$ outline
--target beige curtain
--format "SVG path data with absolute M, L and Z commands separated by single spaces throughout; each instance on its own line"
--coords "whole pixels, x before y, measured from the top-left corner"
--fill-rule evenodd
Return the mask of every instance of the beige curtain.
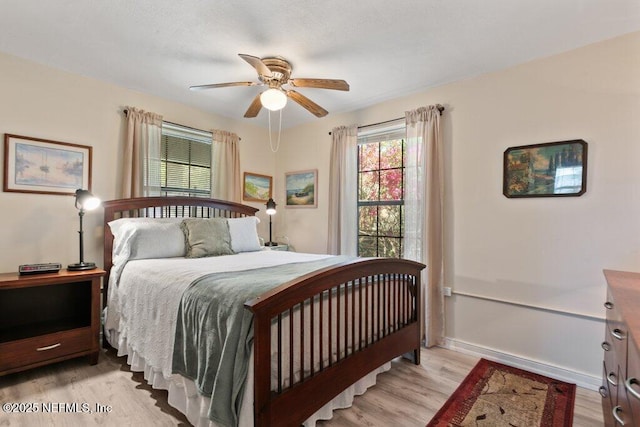
M 425 263 L 428 267 L 423 271 L 422 280 L 424 317 L 422 327 L 427 347 L 441 344 L 444 334 L 443 266 L 443 197 L 444 191 L 442 141 L 440 129 L 440 112 L 436 106 L 429 106 L 405 113 L 407 134 L 405 169 L 405 258 Z
M 343 126 L 332 129 L 332 144 L 330 162 L 328 240 L 327 250 L 329 254 L 357 255 L 357 125 Z
M 126 111 L 127 125 L 124 151 L 123 156 L 123 168 L 121 192 L 121 197 L 124 198 L 160 195 L 160 159 L 162 128 L 162 115 L 137 109 L 129 106 Z
M 237 202 L 241 202 L 241 197 L 240 159 L 239 150 L 239 138 L 237 134 L 226 131 L 218 130 L 212 130 L 212 149 L 211 186 L 211 198 Z

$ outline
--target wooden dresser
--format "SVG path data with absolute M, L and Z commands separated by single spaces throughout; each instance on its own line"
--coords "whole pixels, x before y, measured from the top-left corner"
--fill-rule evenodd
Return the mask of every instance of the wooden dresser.
M 605 422 L 605 426 L 640 426 L 640 351 L 638 345 L 640 341 L 640 273 L 605 270 L 604 274 L 608 283 L 606 307 L 606 322 L 605 337 L 601 347 L 604 349 L 603 380 L 600 391 Z

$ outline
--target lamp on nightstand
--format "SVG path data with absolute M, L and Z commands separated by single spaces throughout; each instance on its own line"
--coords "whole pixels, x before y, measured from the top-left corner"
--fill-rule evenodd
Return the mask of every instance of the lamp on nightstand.
M 272 217 L 276 212 L 276 205 L 275 201 L 271 198 L 270 197 L 266 204 L 266 212 L 268 216 L 269 214 L 269 242 L 265 242 L 265 246 L 277 246 L 278 244 L 272 241 Z
M 72 271 L 91 270 L 96 268 L 96 264 L 92 262 L 84 262 L 83 233 L 83 218 L 85 211 L 92 210 L 98 207 L 102 202 L 90 192 L 88 190 L 78 189 L 75 193 L 75 206 L 79 211 L 78 216 L 79 214 L 79 253 L 80 259 L 78 263 L 68 265 L 67 269 Z

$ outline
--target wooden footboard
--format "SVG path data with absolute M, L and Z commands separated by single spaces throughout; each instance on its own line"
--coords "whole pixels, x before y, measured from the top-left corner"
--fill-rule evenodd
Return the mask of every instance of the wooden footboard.
M 412 261 L 378 258 L 358 260 L 327 268 L 285 284 L 245 304 L 254 314 L 254 364 L 255 374 L 254 417 L 256 426 L 297 426 L 346 388 L 370 372 L 396 357 L 412 351 L 415 363 L 419 365 L 420 337 L 420 272 L 426 266 Z

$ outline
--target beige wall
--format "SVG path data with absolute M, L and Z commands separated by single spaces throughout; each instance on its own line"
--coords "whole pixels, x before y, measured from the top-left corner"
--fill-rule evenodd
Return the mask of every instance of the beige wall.
M 457 291 L 542 307 L 536 310 L 459 295 L 447 299 L 447 336 L 454 345 L 497 352 L 572 371 L 591 379 L 600 375 L 602 352 L 599 345 L 604 333 L 602 320 L 604 293 L 603 268 L 640 269 L 640 169 L 637 165 L 640 151 L 640 32 L 497 72 L 440 87 L 352 113 L 335 115 L 286 132 L 283 147 L 277 158 L 278 177 L 288 170 L 315 168 L 319 170 L 319 209 L 309 211 L 285 209 L 278 211 L 278 232 L 287 235 L 299 250 L 322 253 L 326 247 L 327 197 L 331 127 L 339 125 L 374 123 L 403 116 L 404 111 L 437 102 L 447 107 L 443 118 L 446 170 L 446 284 Z M 589 143 L 588 192 L 580 198 L 508 199 L 502 195 L 502 156 L 506 147 L 582 138 Z M 281 186 L 277 191 L 283 203 Z
M 168 121 L 207 130 L 215 128 L 236 132 L 241 138 L 241 169 L 271 175 L 275 172 L 275 158 L 264 142 L 267 132 L 251 125 L 242 119 L 233 120 L 205 113 L 183 105 L 140 93 L 110 84 L 49 68 L 8 55 L 0 54 L 0 132 L 93 146 L 93 192 L 103 200 L 115 199 L 119 187 L 120 153 L 123 146 L 123 118 L 122 111 L 125 106 L 133 106 L 161 114 Z M 0 271 L 16 271 L 19 264 L 38 262 L 59 262 L 64 265 L 78 261 L 78 219 L 72 198 L 64 196 L 0 192 L 0 213 L 3 223 L 0 227 Z M 86 214 L 85 259 L 102 265 L 102 211 L 98 210 Z M 267 223 L 262 220 L 261 235 L 267 236 Z M 261 218 L 266 219 L 266 215 L 259 213 Z

